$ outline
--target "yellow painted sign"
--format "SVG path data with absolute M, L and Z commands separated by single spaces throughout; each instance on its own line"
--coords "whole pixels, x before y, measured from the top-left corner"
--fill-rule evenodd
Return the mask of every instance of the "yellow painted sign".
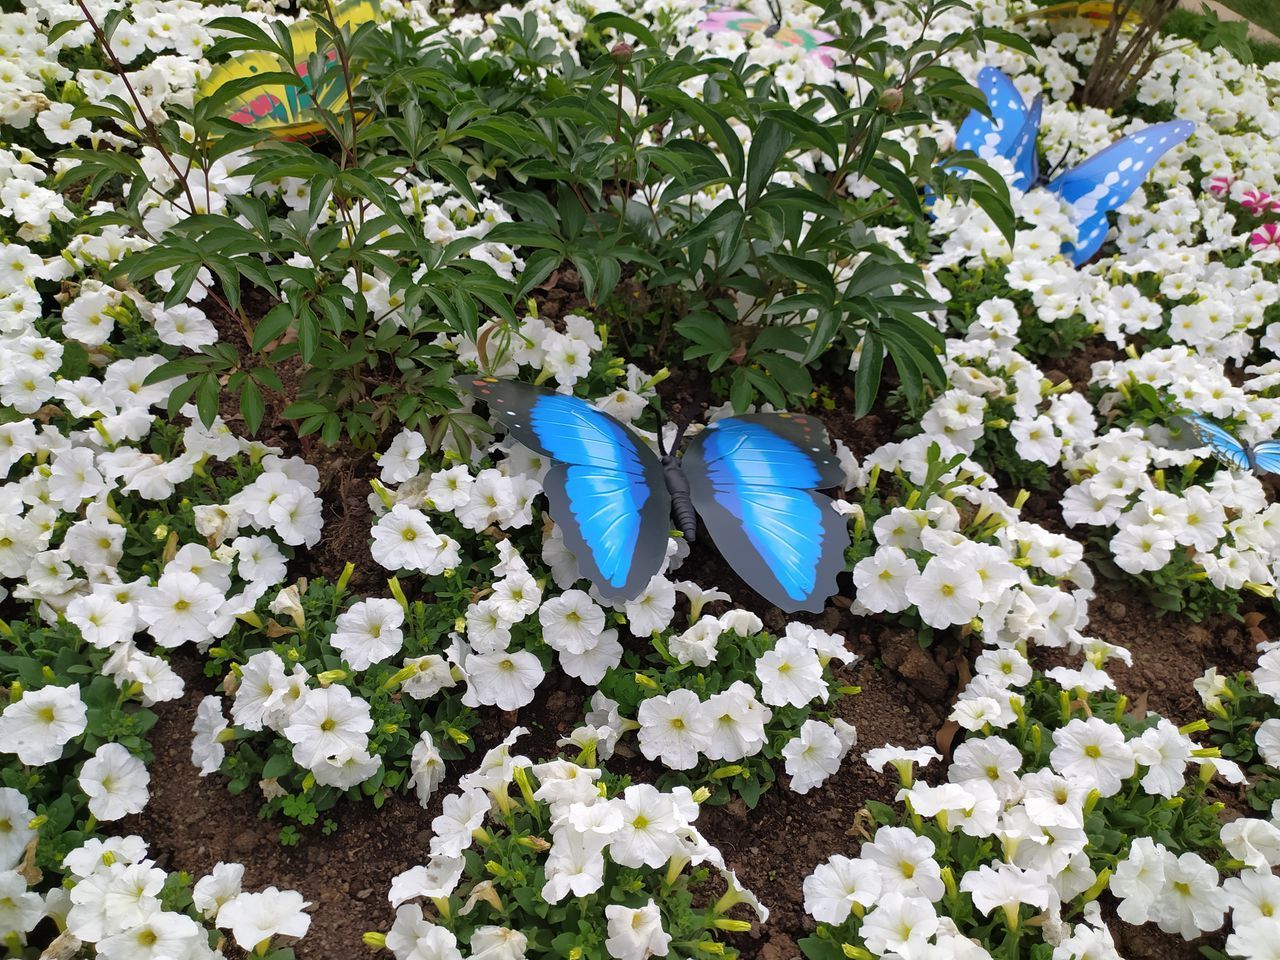
M 226 107 L 229 119 L 240 124 L 269 132 L 281 139 L 299 139 L 324 133 L 325 128 L 316 115 L 316 101 L 307 61 L 317 52 L 318 35 L 317 23 L 310 20 L 301 20 L 290 26 L 289 31 L 297 63 L 291 65 L 305 85 L 297 87 L 276 83 L 267 83 L 232 99 Z M 250 51 L 235 57 L 215 67 L 197 91 L 204 97 L 228 82 L 261 73 L 278 72 L 281 68 L 278 57 L 259 51 Z M 361 24 L 380 20 L 381 13 L 378 0 L 348 0 L 334 8 L 334 22 L 339 27 L 348 27 L 353 30 Z M 331 111 L 343 106 L 347 100 L 345 84 L 329 81 L 321 84 L 319 105 Z M 336 52 L 331 49 L 326 52 L 325 78 L 338 67 Z

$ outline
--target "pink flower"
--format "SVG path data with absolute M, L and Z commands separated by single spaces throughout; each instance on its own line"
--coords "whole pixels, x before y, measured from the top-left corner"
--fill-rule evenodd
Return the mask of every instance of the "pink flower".
M 1252 233 L 1249 242 L 1252 249 L 1259 250 L 1268 247 L 1275 247 L 1280 248 L 1280 223 L 1273 223 L 1264 224 Z
M 1211 178 L 1208 189 L 1214 196 L 1225 197 L 1228 193 L 1231 186 L 1235 181 L 1234 177 L 1230 175 L 1218 175 Z
M 1258 216 L 1280 208 L 1280 202 L 1276 201 L 1271 195 L 1265 192 L 1256 190 L 1251 190 L 1243 193 L 1240 201 L 1242 206 L 1252 215 Z

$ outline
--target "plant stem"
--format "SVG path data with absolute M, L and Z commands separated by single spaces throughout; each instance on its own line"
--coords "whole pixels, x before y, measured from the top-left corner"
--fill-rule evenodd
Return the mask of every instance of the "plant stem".
M 121 80 L 125 87 L 143 124 L 151 144 L 161 155 L 182 186 L 189 204 L 188 214 L 195 215 L 196 205 L 186 175 L 178 168 L 146 111 L 123 66 L 116 56 L 104 32 L 91 13 L 83 0 L 75 0 L 92 29 L 97 40 L 109 58 L 116 74 Z

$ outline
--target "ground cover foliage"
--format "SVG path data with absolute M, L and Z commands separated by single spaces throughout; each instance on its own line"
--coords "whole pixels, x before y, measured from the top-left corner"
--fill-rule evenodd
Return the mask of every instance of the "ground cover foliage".
M 706 33 L 697 2 L 532 3 L 479 13 L 395 0 L 355 27 L 342 6 L 34 2 L 0 15 L 0 680 L 0 933 L 13 957 L 324 957 L 387 949 L 399 959 L 761 956 L 946 958 L 1275 957 L 1280 949 L 1280 662 L 1273 633 L 1280 541 L 1272 478 L 1220 465 L 1178 416 L 1193 411 L 1256 443 L 1280 424 L 1280 222 L 1278 66 L 1256 64 L 1230 29 L 1157 36 L 1147 67 L 1112 113 L 1079 103 L 1100 43 L 1097 24 L 1005 0 L 781 5 L 784 24 L 836 35 L 815 55 L 761 32 Z M 852 536 L 840 592 L 820 615 L 789 617 L 753 596 L 709 546 L 672 537 L 663 569 L 634 601 L 609 604 L 592 590 L 545 508 L 546 460 L 503 436 L 454 378 L 481 372 L 535 382 L 594 401 L 652 443 L 745 410 L 805 410 L 829 426 L 845 479 L 833 496 Z M 951 153 L 958 120 L 984 102 L 972 83 L 982 65 L 1003 67 L 1026 97 L 1046 95 L 1039 149 L 1047 164 L 1078 162 L 1124 132 L 1173 117 L 1197 123 L 1118 213 L 1100 257 L 1077 270 L 1061 247 L 1074 236 L 1068 210 L 1044 189 L 1012 190 L 1006 162 Z M 321 101 L 315 135 L 287 141 L 225 119 L 231 103 L 266 82 Z M 320 53 L 301 72 L 275 68 L 212 93 L 201 81 L 228 57 L 294 65 L 297 17 L 318 22 Z M 188 844 L 186 822 L 201 803 L 218 811 L 219 829 Z M 309 863 L 340 850 L 364 891 Z

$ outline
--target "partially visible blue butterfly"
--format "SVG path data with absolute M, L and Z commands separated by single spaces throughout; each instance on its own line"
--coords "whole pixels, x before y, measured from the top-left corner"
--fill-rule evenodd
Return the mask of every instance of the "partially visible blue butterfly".
M 714 422 L 693 437 L 683 458 L 678 456 L 679 436 L 660 459 L 627 426 L 583 400 L 520 382 L 481 377 L 463 377 L 458 384 L 488 404 L 491 413 L 521 443 L 556 462 L 543 481 L 551 512 L 580 568 L 606 600 L 626 602 L 639 595 L 663 566 L 673 517 L 686 540 L 694 541 L 699 515 L 725 558 L 749 587 L 783 610 L 820 612 L 836 587 L 850 540 L 847 524 L 827 497 L 816 491 L 841 485 L 844 476 L 822 423 L 806 415 L 760 414 L 733 417 Z
M 1280 473 L 1280 440 L 1267 440 L 1251 445 L 1238 440 L 1223 427 L 1197 414 L 1183 413 L 1182 417 L 1190 424 L 1200 442 L 1210 448 L 1214 456 L 1225 465 L 1234 469 L 1251 470 L 1256 473 Z
M 1077 232 L 1076 240 L 1063 246 L 1077 267 L 1088 261 L 1101 247 L 1108 229 L 1107 213 L 1120 207 L 1130 197 L 1150 171 L 1166 152 L 1187 139 L 1195 129 L 1191 121 L 1168 121 L 1126 135 L 1077 166 L 1047 180 L 1045 188 L 1061 197 L 1071 206 L 1071 218 Z M 998 68 L 986 67 L 979 72 L 978 84 L 987 101 L 991 117 L 971 110 L 957 131 L 956 147 L 988 160 L 998 156 L 1008 159 L 1014 167 L 1013 187 L 1026 191 L 1041 183 L 1037 145 L 1043 97 L 1037 96 L 1029 109 L 1011 79 Z

